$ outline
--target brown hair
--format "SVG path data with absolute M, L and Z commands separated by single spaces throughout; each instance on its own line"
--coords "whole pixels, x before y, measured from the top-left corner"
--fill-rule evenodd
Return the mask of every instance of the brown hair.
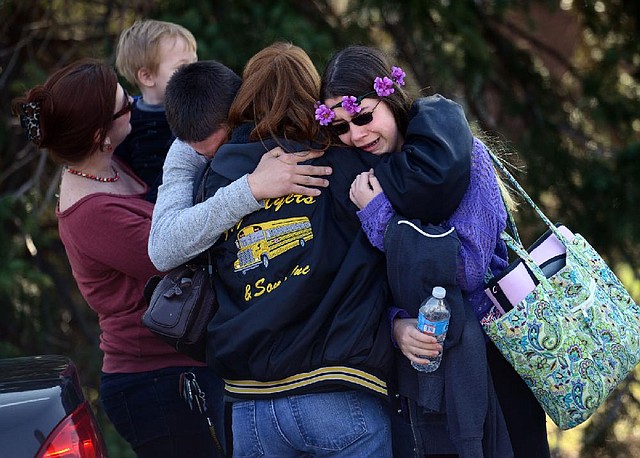
M 196 62 L 178 68 L 171 77 L 166 87 L 165 104 L 166 117 L 172 132 L 180 140 L 191 143 L 204 141 L 219 129 L 226 125 L 230 107 L 241 84 L 241 78 L 230 69 L 219 62 L 211 60 Z
M 100 61 L 91 59 L 84 59 L 68 65 L 52 74 L 45 83 L 29 90 L 25 96 L 14 99 L 12 106 L 14 114 L 24 115 L 24 104 L 38 105 L 39 117 L 38 121 L 39 137 L 34 143 L 48 150 L 53 159 L 64 164 L 79 162 L 90 155 L 103 144 L 112 121 L 118 81 L 115 72 L 110 66 Z
M 162 39 L 181 38 L 185 40 L 190 51 L 197 52 L 197 44 L 194 36 L 189 30 L 182 26 L 174 23 L 154 20 L 145 20 L 136 22 L 121 33 L 117 47 L 115 64 L 118 71 L 131 85 L 138 85 L 137 73 L 139 69 L 145 67 L 155 74 L 160 64 L 159 50 Z
M 250 135 L 250 139 L 254 141 L 268 137 L 302 141 L 314 140 L 319 132 L 318 124 L 315 120 L 313 107 L 319 95 L 320 77 L 310 58 L 304 50 L 290 43 L 277 42 L 260 51 L 251 58 L 246 65 L 243 74 L 243 82 L 230 109 L 229 116 L 229 123 L 232 128 L 247 122 L 254 122 L 255 126 Z

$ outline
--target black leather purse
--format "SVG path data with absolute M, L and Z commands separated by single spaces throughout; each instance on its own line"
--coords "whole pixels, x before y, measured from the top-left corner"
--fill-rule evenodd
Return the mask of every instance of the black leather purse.
M 145 295 L 149 305 L 142 318 L 143 324 L 178 351 L 200 361 L 205 361 L 205 343 L 207 326 L 217 309 L 217 302 L 211 282 L 210 263 L 208 265 L 186 264 L 172 270 L 163 277 L 155 276 L 148 281 L 145 287 Z
M 212 275 L 213 269 L 210 251 L 205 252 L 193 260 L 170 271 L 164 277 L 156 275 L 150 278 L 145 285 L 144 294 L 149 306 L 142 317 L 143 324 L 178 351 L 200 361 L 206 361 L 205 353 L 207 325 L 217 310 L 218 306 L 212 283 Z M 204 185 L 209 168 L 207 167 L 194 200 L 195 204 L 204 200 Z

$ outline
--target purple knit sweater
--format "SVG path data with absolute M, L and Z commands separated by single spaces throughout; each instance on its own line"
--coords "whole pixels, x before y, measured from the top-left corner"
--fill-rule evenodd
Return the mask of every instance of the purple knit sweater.
M 461 242 L 457 266 L 457 282 L 466 295 L 478 319 L 482 319 L 491 307 L 491 303 L 483 290 L 485 275 L 489 267 L 494 275 L 507 267 L 507 249 L 499 234 L 506 228 L 507 215 L 501 196 L 492 162 L 485 145 L 479 139 L 474 139 L 471 161 L 471 172 L 469 186 L 458 207 L 452 215 L 441 224 L 447 228 L 454 227 Z M 375 197 L 367 206 L 358 213 L 364 231 L 373 245 L 383 251 L 384 232 L 389 221 L 396 214 L 384 192 Z

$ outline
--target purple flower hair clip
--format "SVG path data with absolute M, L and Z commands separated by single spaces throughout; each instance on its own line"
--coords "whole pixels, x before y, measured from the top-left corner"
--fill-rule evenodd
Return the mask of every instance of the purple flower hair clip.
M 315 119 L 318 120 L 320 125 L 325 126 L 332 122 L 336 115 L 334 111 L 330 108 L 318 101 L 317 101 L 315 105 Z
M 399 67 L 393 66 L 391 73 L 391 78 L 386 76 L 382 77 L 376 77 L 374 81 L 374 89 L 377 95 L 381 97 L 385 97 L 391 95 L 395 90 L 393 86 L 395 84 L 399 86 L 404 86 L 405 84 L 404 79 L 406 75 L 404 71 Z
M 358 106 L 362 99 L 351 96 L 343 96 L 342 102 L 340 104 L 350 116 L 352 116 L 360 112 L 362 107 Z
M 391 95 L 395 90 L 393 87 L 393 82 L 390 78 L 386 77 L 376 77 L 374 81 L 374 89 L 377 95 L 381 97 L 385 97 Z
M 391 77 L 394 82 L 398 85 L 404 87 L 405 83 L 404 79 L 406 75 L 404 71 L 399 67 L 393 66 L 392 68 Z

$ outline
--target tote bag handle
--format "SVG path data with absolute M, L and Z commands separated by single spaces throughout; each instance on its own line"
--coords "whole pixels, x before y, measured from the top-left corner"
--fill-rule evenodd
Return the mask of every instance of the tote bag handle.
M 518 182 L 494 153 L 489 150 L 489 154 L 496 166 L 500 171 L 509 181 L 519 194 L 534 210 L 556 237 L 564 246 L 568 256 L 570 252 L 573 259 L 584 269 L 591 270 L 588 260 L 580 253 L 575 250 L 574 246 L 556 226 L 548 218 L 534 202 Z M 524 248 L 521 241 L 517 235 L 509 242 L 504 238 L 505 230 L 500 236 L 514 252 L 518 253 L 510 244 L 518 244 L 523 250 Z M 506 209 L 509 216 L 510 225 L 515 226 L 511 213 L 507 207 Z M 524 252 L 528 254 L 525 248 Z M 520 258 L 525 259 L 519 255 Z
M 566 248 L 569 249 L 570 242 L 566 238 L 534 202 L 518 182 L 499 159 L 492 151 L 488 150 L 489 154 L 495 165 L 508 180 L 513 187 L 518 193 L 534 210 L 551 231 Z M 509 226 L 516 227 L 512 214 L 507 207 Z M 515 239 L 521 244 L 519 236 L 516 231 Z

